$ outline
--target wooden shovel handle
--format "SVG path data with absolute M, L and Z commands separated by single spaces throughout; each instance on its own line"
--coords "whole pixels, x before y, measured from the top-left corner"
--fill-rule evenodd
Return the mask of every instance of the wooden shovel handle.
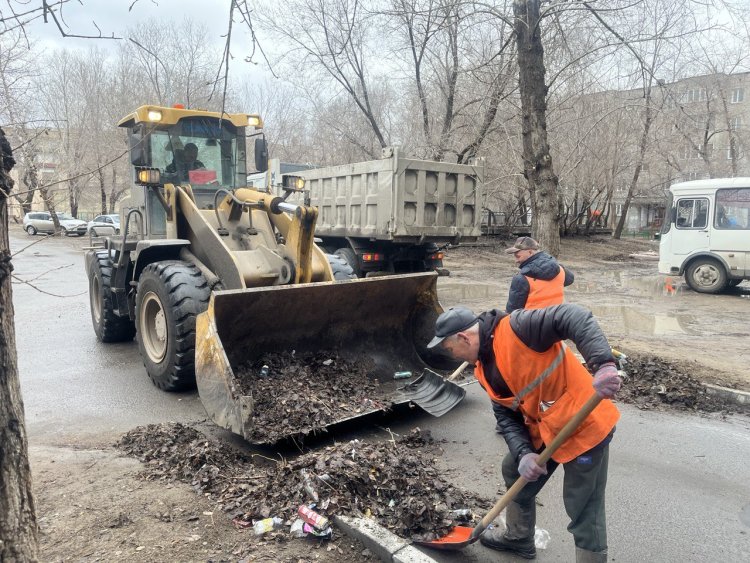
M 568 439 L 581 423 L 598 405 L 602 399 L 595 393 L 566 424 L 548 446 L 543 450 L 536 463 L 542 467 L 551 457 L 563 442 Z M 478 538 L 490 524 L 513 500 L 518 493 L 528 482 L 525 478 L 519 477 L 509 490 L 500 498 L 494 506 L 484 517 L 472 533 L 472 538 Z
M 447 381 L 452 381 L 456 379 L 470 364 L 469 362 L 463 362 L 447 379 Z

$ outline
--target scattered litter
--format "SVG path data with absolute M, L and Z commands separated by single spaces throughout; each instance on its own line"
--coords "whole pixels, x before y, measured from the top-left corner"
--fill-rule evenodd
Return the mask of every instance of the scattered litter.
M 461 514 L 470 507 L 479 514 L 490 508 L 491 502 L 467 492 L 446 481 L 433 460 L 443 451 L 427 432 L 416 429 L 405 436 L 380 442 L 353 441 L 336 444 L 286 460 L 254 465 L 250 459 L 225 444 L 213 441 L 194 429 L 177 423 L 136 428 L 121 439 L 117 446 L 147 463 L 142 476 L 148 480 L 181 481 L 191 484 L 195 490 L 216 502 L 217 510 L 227 513 L 237 529 L 254 527 L 260 521 L 277 518 L 293 525 L 282 533 L 275 525 L 261 537 L 273 541 L 305 534 L 321 539 L 331 538 L 328 521 L 337 514 L 359 516 L 368 515 L 401 537 L 430 541 L 445 534 L 455 525 L 466 520 Z M 301 504 L 308 521 L 308 528 L 295 524 Z M 310 484 L 315 486 L 319 499 L 312 510 L 310 504 Z
M 400 371 L 394 373 L 394 380 L 406 379 L 412 377 L 412 372 L 410 371 Z
M 258 521 L 254 523 L 253 528 L 255 535 L 259 536 L 272 531 L 280 529 L 283 525 L 284 522 L 282 518 L 274 517 L 272 518 L 266 518 Z
M 302 520 L 308 524 L 309 524 L 319 531 L 322 531 L 329 527 L 329 519 L 319 514 L 309 507 L 301 504 L 298 509 L 298 513 Z

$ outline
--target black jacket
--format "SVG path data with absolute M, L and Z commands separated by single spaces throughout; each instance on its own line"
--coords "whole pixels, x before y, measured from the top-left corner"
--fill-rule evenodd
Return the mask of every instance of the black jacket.
M 574 342 L 588 365 L 594 370 L 604 363 L 614 361 L 608 342 L 590 311 L 580 306 L 571 304 L 563 304 L 541 309 L 516 311 L 511 314 L 510 324 L 513 331 L 526 346 L 535 351 L 542 352 L 550 348 L 554 343 L 568 339 Z M 480 314 L 480 344 L 479 357 L 488 383 L 496 393 L 503 397 L 512 395 L 497 365 L 492 347 L 495 327 L 507 314 L 496 309 Z M 498 429 L 503 436 L 511 453 L 517 462 L 524 455 L 535 451 L 522 413 L 493 402 L 493 408 L 497 423 Z
M 560 266 L 555 258 L 545 252 L 538 252 L 530 257 L 521 264 L 519 273 L 512 278 L 506 310 L 509 313 L 517 309 L 523 309 L 526 304 L 530 288 L 528 280 L 526 276 L 541 280 L 552 280 L 559 274 Z M 564 286 L 568 286 L 572 284 L 574 280 L 574 274 L 565 267 L 565 273 Z

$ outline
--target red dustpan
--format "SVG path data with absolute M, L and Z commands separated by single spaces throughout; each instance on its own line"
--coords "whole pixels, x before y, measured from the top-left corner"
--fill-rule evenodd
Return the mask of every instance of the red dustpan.
M 528 481 L 521 476 L 504 495 L 503 495 L 475 528 L 463 526 L 455 526 L 445 535 L 433 541 L 418 541 L 413 543 L 435 549 L 453 551 L 459 550 L 477 541 L 491 523 L 515 497 Z M 560 432 L 543 451 L 538 458 L 538 464 L 543 466 L 547 462 L 562 443 L 569 438 L 587 416 L 594 410 L 602 399 L 596 394 L 591 397 L 560 431 Z

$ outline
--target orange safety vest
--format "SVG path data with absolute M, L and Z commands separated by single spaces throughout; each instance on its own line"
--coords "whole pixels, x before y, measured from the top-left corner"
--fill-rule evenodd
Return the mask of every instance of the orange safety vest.
M 550 306 L 562 304 L 564 297 L 564 290 L 565 272 L 561 265 L 560 270 L 557 276 L 550 280 L 541 280 L 529 276 L 525 276 L 529 284 L 529 291 L 526 303 L 524 309 L 539 309 Z
M 475 376 L 493 401 L 506 407 L 522 412 L 535 449 L 550 443 L 563 427 L 593 394 L 592 377 L 567 346 L 560 341 L 544 352 L 536 352 L 524 344 L 511 328 L 509 315 L 498 323 L 494 333 L 493 348 L 497 365 L 513 396 L 501 398 L 489 385 L 480 362 L 476 363 Z M 610 433 L 619 419 L 619 411 L 611 401 L 603 400 L 551 457 L 559 463 L 567 463 L 602 442 Z

